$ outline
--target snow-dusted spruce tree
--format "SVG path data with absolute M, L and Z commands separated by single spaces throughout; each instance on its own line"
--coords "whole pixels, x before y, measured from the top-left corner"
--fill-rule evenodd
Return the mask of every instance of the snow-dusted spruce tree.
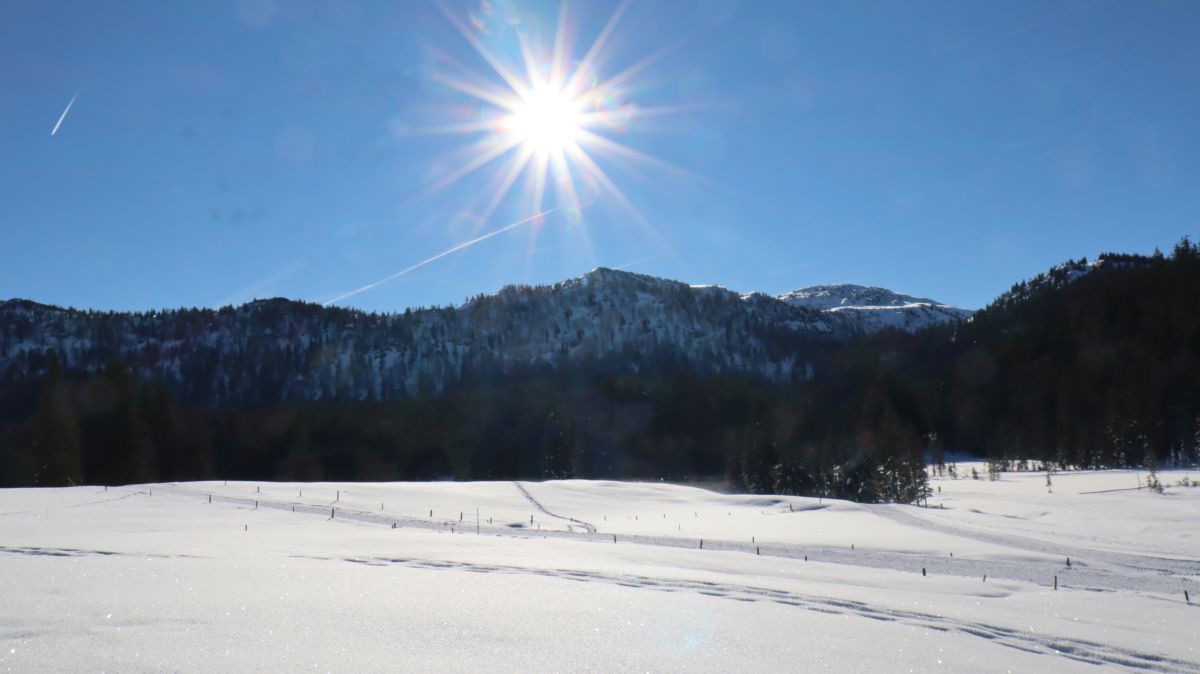
M 1146 463 L 1148 474 L 1146 482 L 1148 488 L 1159 494 L 1163 494 L 1163 486 L 1157 475 L 1157 471 L 1156 462 L 1151 458 L 1149 458 Z
M 894 408 L 887 405 L 874 432 L 863 436 L 873 448 L 877 460 L 874 480 L 879 500 L 901 503 L 915 503 L 927 497 L 929 493 L 928 477 L 922 458 L 923 450 L 920 439 L 911 426 L 901 420 Z
M 987 472 L 989 481 L 995 481 L 999 479 L 1003 470 L 1003 462 L 999 459 L 993 458 L 989 458 L 987 462 Z

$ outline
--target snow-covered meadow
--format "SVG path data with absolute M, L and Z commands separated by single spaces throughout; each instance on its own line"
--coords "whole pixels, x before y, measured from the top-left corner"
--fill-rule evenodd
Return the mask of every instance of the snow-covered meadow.
M 936 478 L 929 508 L 785 497 L 729 495 L 674 485 L 585 481 L 461 483 L 314 484 L 217 482 L 0 491 L 0 670 L 9 671 L 885 671 L 1098 671 L 1200 671 L 1200 487 L 1171 486 L 1200 475 L 1163 471 L 1164 494 L 1137 488 L 1146 478 L 1131 471 L 1056 473 L 1048 491 L 1044 473 L 1004 473 L 1000 481 Z

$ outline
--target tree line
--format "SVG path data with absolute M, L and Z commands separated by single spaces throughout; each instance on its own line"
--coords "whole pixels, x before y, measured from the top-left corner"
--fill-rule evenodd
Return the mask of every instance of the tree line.
M 274 480 L 486 480 L 562 478 L 616 478 L 682 481 L 722 477 L 736 490 L 791 494 L 813 494 L 866 501 L 887 500 L 912 501 L 924 493 L 923 442 L 891 407 L 860 414 L 854 437 L 838 438 L 831 423 L 817 423 L 824 406 L 813 392 L 790 391 L 750 377 L 699 375 L 669 364 L 641 374 L 613 374 L 598 366 L 565 372 L 533 367 L 473 378 L 445 393 L 383 402 L 278 404 L 251 410 L 215 409 L 180 405 L 162 387 L 136 381 L 117 364 L 96 375 L 68 377 L 56 363 L 48 369 L 27 420 L 7 432 L 0 477 L 5 485 L 111 484 L 212 478 Z
M 813 356 L 815 376 L 781 382 L 743 374 L 708 372 L 669 350 L 643 355 L 635 372 L 599 357 L 569 367 L 529 364 L 478 363 L 452 386 L 392 400 L 277 403 L 246 408 L 177 401 L 161 383 L 139 380 L 119 361 L 98 372 L 66 371 L 52 353 L 40 379 L 13 383 L 0 390 L 0 485 L 108 484 L 190 479 L 373 480 L 596 478 L 683 480 L 723 478 L 735 489 L 753 492 L 826 496 L 867 502 L 919 500 L 927 494 L 926 462 L 939 463 L 945 451 L 966 452 L 1001 462 L 1032 460 L 1053 466 L 1098 468 L 1195 464 L 1200 427 L 1200 250 L 1185 237 L 1168 256 L 1102 255 L 1098 264 L 1071 263 L 1079 275 L 1051 274 L 1021 283 L 966 322 L 914 333 L 888 332 L 865 336 Z

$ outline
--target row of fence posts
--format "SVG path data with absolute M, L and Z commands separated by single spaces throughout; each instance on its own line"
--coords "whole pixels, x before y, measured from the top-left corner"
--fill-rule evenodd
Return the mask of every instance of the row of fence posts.
M 481 518 L 478 506 L 476 512 L 476 535 L 481 533 Z M 1054 575 L 1052 579 L 1052 586 L 1054 591 L 1058 591 L 1058 576 Z M 1186 603 L 1190 604 L 1190 592 L 1185 588 L 1183 592 Z M 331 507 L 329 520 L 335 519 L 336 513 L 336 508 Z M 698 539 L 698 549 L 704 550 L 704 539 Z M 1069 555 L 1065 560 L 1065 566 L 1071 569 L 1072 565 Z M 754 549 L 756 555 L 761 556 L 761 546 L 755 545 Z M 927 577 L 927 567 L 921 567 L 921 573 L 923 577 Z M 340 502 L 340 490 L 336 490 L 335 502 Z M 535 525 L 535 515 L 530 515 L 530 526 Z M 618 542 L 618 535 L 614 533 L 611 538 L 614 544 Z M 460 511 L 459 523 L 464 522 L 464 511 Z M 212 494 L 207 494 L 207 502 L 212 504 Z M 757 543 L 757 536 L 751 536 L 751 544 Z M 391 522 L 391 528 L 395 529 L 399 527 L 396 522 Z M 254 500 L 254 510 L 258 509 L 259 501 Z M 433 518 L 433 509 L 430 508 L 428 517 Z M 982 582 L 986 582 L 988 577 L 986 573 L 982 577 Z M 807 553 L 802 557 L 805 562 L 809 561 Z M 493 518 L 488 517 L 488 524 L 493 525 Z M 384 510 L 384 503 L 380 502 L 380 511 Z M 850 549 L 855 551 L 855 544 L 851 543 Z M 256 493 L 261 493 L 260 487 L 256 487 Z M 244 525 L 244 531 L 248 531 L 248 525 Z M 950 552 L 948 557 L 953 558 L 954 554 Z M 541 523 L 536 523 L 539 531 Z M 299 494 L 302 498 L 302 490 L 299 490 Z M 295 504 L 291 510 L 295 513 Z M 698 517 L 698 513 L 694 513 L 694 517 Z M 607 521 L 606 514 L 603 521 Z M 455 532 L 452 526 L 451 533 Z M 636 514 L 635 520 L 639 519 Z M 152 495 L 152 491 L 148 493 Z

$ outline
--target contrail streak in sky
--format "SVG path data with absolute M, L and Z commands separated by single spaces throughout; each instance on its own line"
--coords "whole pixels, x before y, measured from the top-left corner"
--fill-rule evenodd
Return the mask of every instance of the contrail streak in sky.
M 353 296 L 372 289 L 447 256 L 522 225 L 538 219 L 565 207 L 559 206 L 547 210 L 470 240 L 466 241 L 377 281 L 373 282 L 324 302 L 322 306 L 328 306 Z
M 613 267 L 614 270 L 621 270 L 656 259 L 663 257 L 664 253 L 657 254 L 645 257 Z
M 79 91 L 77 90 L 70 100 L 54 126 L 49 135 L 53 136 L 56 134 L 76 99 L 78 95 Z

